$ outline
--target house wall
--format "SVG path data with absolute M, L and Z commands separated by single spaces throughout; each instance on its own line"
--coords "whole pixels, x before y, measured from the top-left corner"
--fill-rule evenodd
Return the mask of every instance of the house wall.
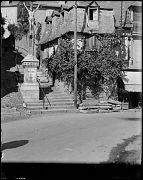
M 1 7 L 1 9 L 2 17 L 6 18 L 8 21 L 8 22 L 13 24 L 14 22 L 16 25 L 17 21 L 17 7 Z
M 99 28 L 99 10 L 96 6 L 96 8 L 91 7 L 93 8 L 89 8 L 88 10 L 87 19 L 87 26 L 92 30 L 98 30 Z M 91 9 L 93 12 L 93 16 L 92 14 L 93 18 L 91 21 L 90 17 L 90 13 Z
M 49 44 L 46 48 L 46 45 L 42 51 L 41 49 L 41 59 L 43 59 L 51 57 L 53 54 L 55 50 L 56 52 L 58 45 L 58 39 L 54 41 L 53 41 L 51 45 Z
M 41 54 L 41 59 L 43 59 L 51 57 L 53 54 L 55 49 L 56 50 L 58 46 L 58 44 L 57 43 L 53 43 L 52 46 L 44 49 Z
M 8 27 L 9 24 L 16 24 L 17 22 L 17 7 L 1 7 L 1 12 L 3 19 L 4 17 L 6 21 L 4 26 L 3 27 L 5 31 L 3 36 L 4 38 L 8 38 L 10 36 L 10 32 L 9 32 L 7 27 Z
M 142 28 L 141 19 L 141 6 L 135 5 L 135 4 L 132 6 L 130 6 L 129 11 L 129 17 L 127 23 L 127 25 L 130 25 L 130 36 L 128 39 L 129 51 L 128 56 L 129 54 L 129 67 L 128 67 L 125 72 L 127 80 L 128 79 L 127 83 L 124 79 L 125 88 L 128 92 L 129 108 L 133 108 L 138 107 L 138 103 L 142 101 L 141 96 L 142 98 L 142 87 L 141 82 L 142 72 L 141 74 L 142 66 L 142 43 L 141 26 Z
M 130 29 L 131 39 L 130 37 L 128 43 L 129 47 L 129 69 L 141 69 L 142 65 L 142 57 L 141 59 L 142 53 L 142 49 L 141 51 L 142 46 L 141 29 L 141 14 L 140 7 L 138 6 L 133 6 L 129 8 L 129 12 L 130 16 L 129 17 L 129 21 L 132 22 L 133 27 L 134 28 Z
M 64 12 L 64 20 L 62 26 L 60 27 L 60 31 L 63 35 L 64 34 L 68 32 L 73 32 L 75 28 L 75 18 L 74 13 L 75 15 L 75 10 L 73 7 L 69 12 L 67 11 Z M 89 33 L 90 26 L 89 28 L 88 26 L 88 20 L 87 11 L 86 13 L 85 9 L 79 8 L 77 8 L 77 32 Z
M 132 55 L 133 63 L 131 64 L 129 68 L 136 69 L 141 69 L 142 65 L 142 58 L 141 57 L 142 53 L 142 49 L 140 48 L 142 48 L 142 44 L 141 39 L 135 39 L 135 38 L 131 41 L 133 41 L 132 44 L 132 52 L 133 50 Z
M 43 33 L 44 29 L 45 21 L 46 15 L 46 11 L 44 10 L 37 10 L 35 14 L 35 20 L 37 25 L 37 22 L 41 23 L 42 27 L 42 32 L 40 33 Z
M 113 10 L 100 10 L 99 19 L 100 23 L 99 24 L 99 32 L 100 34 L 105 33 L 113 33 L 115 29 L 114 25 L 114 21 Z

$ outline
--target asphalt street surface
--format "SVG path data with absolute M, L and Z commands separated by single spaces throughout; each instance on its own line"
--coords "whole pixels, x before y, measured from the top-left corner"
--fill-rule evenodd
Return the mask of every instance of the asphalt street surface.
M 134 112 L 121 112 L 103 113 L 99 114 L 95 113 L 86 114 L 80 113 L 60 113 L 48 114 L 40 117 L 40 116 L 27 119 L 19 120 L 1 124 L 2 132 L 2 148 L 4 155 L 1 162 L 57 162 L 64 163 L 62 162 L 87 163 L 96 163 L 105 162 L 109 161 L 111 153 L 114 147 L 117 147 L 117 145 L 124 143 L 124 140 L 141 134 L 141 112 Z

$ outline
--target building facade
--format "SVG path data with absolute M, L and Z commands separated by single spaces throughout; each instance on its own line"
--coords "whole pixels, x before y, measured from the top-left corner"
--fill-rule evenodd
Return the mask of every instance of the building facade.
M 95 38 L 94 34 L 101 33 L 99 34 L 109 33 L 113 33 L 114 31 L 114 24 L 113 9 L 111 8 L 105 8 L 100 9 L 99 5 L 95 2 L 87 1 L 83 3 L 80 2 L 82 1 L 78 1 L 77 8 L 77 47 L 78 49 L 84 46 L 84 40 L 86 40 L 86 45 L 87 43 L 88 48 L 92 48 L 96 42 L 96 38 Z M 71 39 L 72 42 L 74 42 L 75 17 L 74 14 L 74 2 L 70 2 L 66 4 L 58 11 L 53 11 L 52 15 L 46 17 L 47 21 L 46 27 L 42 37 L 39 43 L 40 45 L 41 43 L 42 50 L 41 54 L 42 59 L 47 58 L 45 57 L 50 57 L 54 51 L 57 47 L 59 38 L 62 37 L 66 36 Z
M 17 22 L 17 17 L 18 11 L 17 4 L 19 3 L 17 3 L 10 5 L 9 1 L 2 1 L 1 4 L 1 14 L 2 16 L 5 20 L 5 25 L 3 26 L 5 31 L 4 36 L 3 34 L 3 38 L 5 38 L 5 39 L 9 37 L 10 35 L 10 33 L 8 29 L 8 25 L 11 24 L 16 24 Z
M 142 63 L 141 56 L 141 40 L 142 36 L 141 31 L 142 24 L 141 23 L 141 2 L 139 1 L 77 1 L 77 48 L 79 49 L 85 45 L 85 42 L 88 49 L 92 49 L 98 42 L 95 35 L 100 34 L 113 33 L 120 25 L 124 29 L 124 33 L 126 48 L 126 57 L 124 60 L 127 65 L 127 68 L 123 70 L 126 72 L 126 77 L 128 81 L 124 81 L 125 90 L 129 91 L 128 95 L 128 99 L 130 103 L 130 107 L 137 107 L 139 102 L 141 101 L 141 67 Z M 42 59 L 49 58 L 56 50 L 58 46 L 60 37 L 69 37 L 74 44 L 75 15 L 74 17 L 74 1 L 34 1 L 33 5 L 35 9 L 39 3 L 42 6 L 36 11 L 35 16 L 36 24 L 40 23 L 42 28 L 41 31 L 40 41 L 35 43 L 35 56 L 36 54 L 36 49 L 39 44 L 41 49 L 40 54 L 40 64 L 42 67 Z M 12 1 L 12 3 L 7 3 L 10 1 L 3 1 L 2 8 L 2 17 L 9 17 L 9 23 L 16 23 L 17 21 L 20 6 L 19 5 L 19 1 Z M 24 58 L 27 55 L 28 49 L 28 39 L 25 35 L 22 40 L 18 40 L 15 42 L 15 46 L 22 54 Z
M 137 1 L 135 2 L 129 6 L 126 12 L 126 15 L 124 27 L 127 44 L 128 49 L 127 60 L 126 59 L 128 65 L 126 69 L 124 69 L 124 70 L 126 74 L 126 81 L 124 81 L 125 86 L 125 90 L 129 91 L 128 92 L 129 100 L 129 106 L 132 107 L 138 107 L 140 103 L 141 105 L 142 99 L 142 84 L 141 80 L 142 74 L 142 22 L 141 18 L 142 12 L 141 2 Z

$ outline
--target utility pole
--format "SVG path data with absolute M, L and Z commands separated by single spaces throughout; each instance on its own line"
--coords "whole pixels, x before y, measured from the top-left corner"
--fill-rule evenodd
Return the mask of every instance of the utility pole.
M 121 56 L 121 60 L 122 58 L 122 41 L 123 29 L 122 30 L 123 24 L 123 1 L 121 1 L 121 22 L 120 26 L 121 36 L 121 54 L 120 52 Z
M 122 19 L 123 12 L 122 11 L 123 5 L 123 1 L 121 1 L 121 29 L 122 27 L 122 20 L 123 18 Z
M 74 105 L 77 109 L 77 1 L 75 1 L 75 3 L 74 7 L 75 13 L 74 12 L 75 16 L 75 22 L 74 37 L 74 58 L 75 62 L 74 71 Z

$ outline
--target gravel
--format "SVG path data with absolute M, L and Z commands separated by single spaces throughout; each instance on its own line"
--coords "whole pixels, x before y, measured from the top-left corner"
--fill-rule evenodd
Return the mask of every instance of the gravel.
M 1 113 L 4 114 L 16 114 L 14 113 L 19 112 L 21 116 L 22 115 L 26 115 L 27 113 L 27 109 L 23 107 L 23 100 L 22 96 L 20 92 L 13 92 L 8 94 L 2 98 L 1 99 Z

